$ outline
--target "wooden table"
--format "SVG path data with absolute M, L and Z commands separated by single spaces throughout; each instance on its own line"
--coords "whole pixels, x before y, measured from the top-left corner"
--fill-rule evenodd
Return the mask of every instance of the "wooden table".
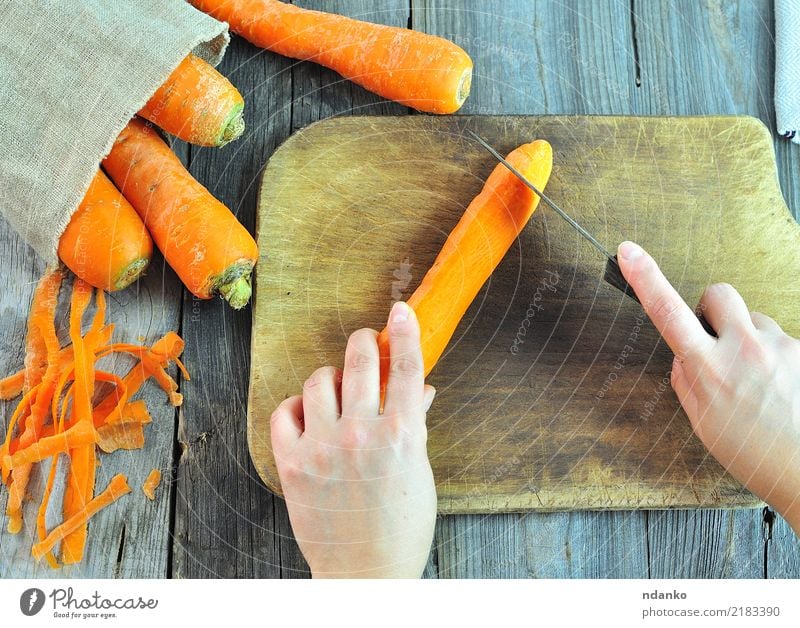
M 773 10 L 771 0 L 743 0 L 737 3 L 619 0 L 511 1 L 403 0 L 298 0 L 297 4 L 442 35 L 464 47 L 475 60 L 475 79 L 464 114 L 637 114 L 641 115 L 750 114 L 773 128 Z M 129 337 L 152 336 L 177 328 L 187 341 L 185 361 L 192 371 L 192 380 L 180 386 L 186 401 L 177 414 L 152 391 L 154 423 L 146 449 L 130 457 L 130 464 L 139 475 L 158 465 L 168 479 L 156 503 L 133 498 L 92 520 L 92 549 L 83 564 L 55 573 L 22 558 L 7 532 L 0 533 L 0 575 L 122 577 L 308 577 L 308 571 L 292 535 L 284 503 L 261 484 L 250 462 L 245 435 L 251 311 L 233 312 L 220 301 L 200 302 L 185 291 L 159 256 L 141 285 L 113 297 L 111 313 Z M 781 519 L 759 510 L 736 510 L 588 512 L 441 517 L 426 573 L 428 577 L 562 577 L 617 578 L 800 577 L 800 542 Z M 221 69 L 245 95 L 248 131 L 243 139 L 219 151 L 175 144 L 193 174 L 253 229 L 259 173 L 274 149 L 296 130 L 328 116 L 362 114 L 412 114 L 407 108 L 387 103 L 322 68 L 272 55 L 234 37 Z M 42 265 L 5 223 L 0 223 L 0 254 L 3 258 L 0 329 L 0 373 L 19 367 L 27 306 Z M 795 218 L 800 210 L 800 148 L 776 138 L 780 183 Z

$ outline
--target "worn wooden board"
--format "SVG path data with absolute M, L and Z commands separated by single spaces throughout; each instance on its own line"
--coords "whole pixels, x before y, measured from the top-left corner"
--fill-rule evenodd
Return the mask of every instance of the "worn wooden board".
M 300 390 L 304 379 L 321 364 L 340 364 L 347 335 L 361 326 L 380 328 L 392 301 L 409 295 L 493 165 L 490 157 L 461 136 L 467 123 L 504 152 L 535 136 L 549 139 L 557 152 L 549 192 L 611 248 L 624 238 L 636 239 L 652 252 L 688 302 L 696 302 L 705 284 L 724 278 L 737 286 L 752 308 L 772 314 L 791 334 L 800 332 L 796 277 L 800 269 L 800 231 L 784 205 L 777 184 L 769 134 L 759 121 L 745 117 L 675 118 L 588 117 L 366 118 L 328 120 L 298 133 L 274 154 L 266 168 L 261 190 L 258 231 L 261 250 L 252 348 L 249 445 L 256 467 L 270 488 L 279 490 L 269 446 L 269 413 L 281 399 Z M 600 281 L 603 261 L 564 224 L 541 210 L 508 254 L 461 323 L 445 355 L 428 380 L 440 391 L 429 416 L 429 448 L 442 512 L 483 512 L 540 509 L 700 507 L 754 505 L 755 499 L 728 476 L 694 437 L 669 384 L 671 355 L 636 305 Z

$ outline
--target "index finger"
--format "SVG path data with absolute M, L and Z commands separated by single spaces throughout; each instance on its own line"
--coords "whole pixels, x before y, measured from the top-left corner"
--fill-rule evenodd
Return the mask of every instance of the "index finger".
M 704 353 L 714 346 L 715 339 L 706 333 L 694 312 L 684 301 L 663 274 L 653 258 L 634 242 L 623 242 L 618 248 L 618 259 L 623 275 L 633 289 L 643 306 L 645 311 L 668 345 L 676 356 L 682 357 Z
M 424 394 L 424 366 L 420 341 L 419 323 L 413 310 L 405 302 L 397 302 L 392 308 L 387 327 L 389 342 L 389 370 L 383 414 L 406 413 L 423 410 Z

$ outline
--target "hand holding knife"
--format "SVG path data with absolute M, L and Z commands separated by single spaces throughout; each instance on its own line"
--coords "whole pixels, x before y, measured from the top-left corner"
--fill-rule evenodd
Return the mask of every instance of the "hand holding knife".
M 499 153 L 484 140 L 467 128 L 468 133 L 540 198 L 543 202 L 555 211 L 607 258 L 604 275 L 604 280 L 608 283 L 639 303 L 641 303 L 633 290 L 623 276 L 616 255 L 612 255 L 599 241 L 526 178 Z M 718 336 L 715 331 L 701 313 L 697 315 L 698 319 L 706 332 L 712 336 Z

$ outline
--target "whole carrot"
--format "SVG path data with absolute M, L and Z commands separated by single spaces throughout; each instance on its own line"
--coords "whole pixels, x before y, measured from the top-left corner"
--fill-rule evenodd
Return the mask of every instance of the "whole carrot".
M 449 235 L 434 263 L 406 303 L 414 310 L 420 325 L 422 350 L 426 376 L 431 371 L 446 347 L 462 317 L 473 300 L 527 223 L 540 199 L 502 164 L 498 164 L 487 180 L 482 190 L 468 206 L 463 216 Z M 507 160 L 541 190 L 549 179 L 552 166 L 552 148 L 546 141 L 538 140 L 518 147 L 508 155 Z M 381 390 L 385 389 L 389 364 L 389 346 L 387 330 L 383 329 L 378 338 L 381 361 Z
M 221 146 L 240 137 L 245 129 L 243 117 L 244 100 L 236 88 L 210 64 L 190 53 L 173 72 L 139 112 L 141 116 L 154 123 L 167 132 L 188 142 L 203 146 Z
M 257 246 L 252 237 L 226 206 L 212 196 L 205 187 L 196 181 L 157 133 L 140 119 L 133 119 L 118 137 L 110 153 L 103 161 L 103 167 L 138 212 L 165 258 L 191 292 L 199 298 L 208 299 L 217 294 L 223 296 L 237 310 L 249 301 L 251 292 L 250 275 L 258 256 Z
M 152 241 L 141 219 L 135 210 L 103 172 L 98 170 L 83 200 L 74 214 L 59 241 L 58 254 L 66 266 L 87 283 L 102 290 L 109 291 L 123 289 L 135 281 L 147 269 L 152 253 Z
M 457 111 L 468 97 L 471 81 L 473 65 L 467 53 L 457 45 L 442 38 L 411 30 L 364 22 L 339 15 L 305 9 L 277 0 L 189 0 L 194 6 L 218 19 L 228 22 L 232 30 L 254 44 L 282 55 L 303 60 L 310 60 L 332 69 L 348 79 L 384 97 L 425 112 L 447 114 Z

